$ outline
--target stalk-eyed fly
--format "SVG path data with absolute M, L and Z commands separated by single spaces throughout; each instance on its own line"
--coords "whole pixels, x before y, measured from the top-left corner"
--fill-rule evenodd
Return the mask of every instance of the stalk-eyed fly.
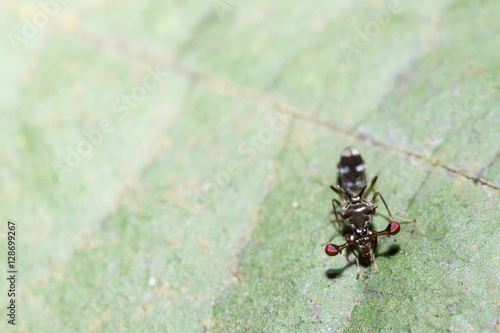
M 340 180 L 340 187 L 330 186 L 330 188 L 341 197 L 341 203 L 336 199 L 332 199 L 333 211 L 337 222 L 340 228 L 340 223 L 338 217 L 339 214 L 350 229 L 354 233 L 346 235 L 346 243 L 341 245 L 327 244 L 325 248 L 326 255 L 334 256 L 340 253 L 348 246 L 356 257 L 357 269 L 357 275 L 360 274 L 359 258 L 352 246 L 356 248 L 360 256 L 373 262 L 375 270 L 378 274 L 378 270 L 375 259 L 375 254 L 373 250 L 376 246 L 378 236 L 384 235 L 389 237 L 396 234 L 400 231 L 400 224 L 394 221 L 390 222 L 386 229 L 378 232 L 370 228 L 377 206 L 374 206 L 374 201 L 379 196 L 388 212 L 390 219 L 408 222 L 414 222 L 417 220 L 409 220 L 393 216 L 380 192 L 375 192 L 371 200 L 368 200 L 368 196 L 373 189 L 379 176 L 374 177 L 367 191 L 365 191 L 367 185 L 365 173 L 365 164 L 357 148 L 349 147 L 342 152 L 340 160 L 337 166 Z M 340 206 L 340 212 L 337 213 L 336 205 Z M 331 241 L 332 237 L 327 243 Z

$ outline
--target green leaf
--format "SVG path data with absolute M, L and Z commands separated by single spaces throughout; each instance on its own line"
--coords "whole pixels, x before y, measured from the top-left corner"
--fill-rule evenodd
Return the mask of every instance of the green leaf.
M 481 331 L 500 330 L 499 235 L 500 178 L 499 111 L 500 68 L 498 64 L 500 4 L 490 1 L 421 2 L 413 4 L 393 1 L 342 1 L 318 3 L 222 0 L 211 2 L 118 2 L 64 3 L 54 2 L 0 4 L 3 60 L 0 70 L 3 121 L 0 125 L 0 140 L 5 157 L 0 174 L 2 185 L 3 241 L 7 239 L 7 218 L 16 221 L 17 306 L 16 329 L 20 332 L 125 332 L 260 331 L 264 332 Z M 372 265 L 363 265 L 358 279 L 353 254 L 327 257 L 322 244 L 334 234 L 333 243 L 342 244 L 345 235 L 331 221 L 331 184 L 336 182 L 336 164 L 343 148 L 354 145 L 361 151 L 370 177 L 381 172 L 377 185 L 394 215 L 417 219 L 417 223 L 402 223 L 400 234 L 378 240 L 377 255 L 378 275 Z M 389 221 L 381 203 L 372 227 L 382 231 Z M 1 279 L 2 304 L 8 304 L 6 279 Z M 0 330 L 14 329 L 3 317 Z

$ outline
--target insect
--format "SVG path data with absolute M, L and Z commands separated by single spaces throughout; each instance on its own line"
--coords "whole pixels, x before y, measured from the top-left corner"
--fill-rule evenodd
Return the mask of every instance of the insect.
M 375 192 L 371 200 L 368 200 L 368 196 L 373 189 L 378 178 L 378 175 L 374 177 L 367 191 L 365 191 L 367 185 L 365 173 L 365 164 L 359 152 L 356 148 L 350 147 L 343 150 L 340 160 L 337 166 L 340 180 L 340 186 L 338 187 L 331 185 L 330 188 L 341 197 L 342 203 L 336 199 L 332 199 L 333 212 L 340 228 L 339 214 L 347 225 L 354 233 L 346 235 L 346 243 L 341 245 L 327 244 L 325 248 L 325 253 L 330 256 L 335 256 L 341 253 L 344 248 L 349 247 L 356 258 L 357 268 L 357 275 L 360 275 L 360 268 L 359 259 L 352 247 L 354 245 L 361 257 L 365 260 L 370 260 L 374 265 L 375 271 L 379 273 L 375 259 L 375 253 L 371 250 L 376 247 L 377 241 L 377 237 L 384 235 L 389 237 L 396 234 L 400 231 L 400 224 L 394 221 L 390 222 L 386 229 L 378 232 L 370 228 L 377 206 L 373 206 L 375 201 L 379 196 L 388 212 L 390 219 L 408 222 L 414 222 L 417 220 L 409 220 L 393 216 L 380 192 Z M 336 205 L 340 206 L 340 212 L 337 213 Z M 327 242 L 328 244 L 333 239 L 333 235 Z

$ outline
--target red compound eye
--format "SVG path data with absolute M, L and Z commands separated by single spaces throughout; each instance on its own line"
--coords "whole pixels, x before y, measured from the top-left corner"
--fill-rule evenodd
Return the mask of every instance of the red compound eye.
M 390 229 L 389 231 L 390 235 L 394 235 L 400 232 L 400 226 L 398 222 L 392 221 L 390 225 Z
M 337 248 L 332 244 L 327 244 L 325 248 L 325 253 L 329 256 L 335 256 L 340 253 L 339 252 Z

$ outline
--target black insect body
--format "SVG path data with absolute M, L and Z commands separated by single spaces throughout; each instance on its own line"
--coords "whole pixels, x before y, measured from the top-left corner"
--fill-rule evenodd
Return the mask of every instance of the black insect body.
M 385 235 L 389 237 L 398 233 L 400 229 L 400 225 L 393 220 L 384 231 L 378 232 L 370 228 L 370 226 L 377 208 L 373 203 L 377 197 L 381 198 L 388 212 L 391 219 L 397 219 L 408 222 L 413 222 L 416 220 L 408 220 L 392 216 L 385 201 L 380 193 L 376 191 L 370 201 L 367 197 L 373 189 L 378 177 L 374 177 L 367 191 L 365 191 L 367 185 L 365 173 L 365 164 L 358 150 L 352 147 L 344 149 L 337 167 L 340 180 L 340 187 L 329 186 L 333 191 L 342 197 L 342 203 L 335 199 L 332 199 L 333 210 L 338 224 L 340 225 L 338 214 L 340 214 L 347 226 L 351 229 L 353 233 L 346 235 L 346 243 L 340 246 L 333 244 L 326 245 L 325 250 L 326 254 L 330 256 L 334 256 L 342 252 L 345 247 L 351 247 L 351 251 L 356 255 L 357 269 L 357 274 L 360 275 L 359 261 L 358 257 L 351 246 L 355 246 L 362 257 L 373 262 L 375 271 L 379 272 L 375 261 L 375 255 L 371 249 L 375 248 L 378 236 Z M 337 213 L 336 204 L 341 208 L 340 213 Z M 332 237 L 327 243 L 331 241 Z

